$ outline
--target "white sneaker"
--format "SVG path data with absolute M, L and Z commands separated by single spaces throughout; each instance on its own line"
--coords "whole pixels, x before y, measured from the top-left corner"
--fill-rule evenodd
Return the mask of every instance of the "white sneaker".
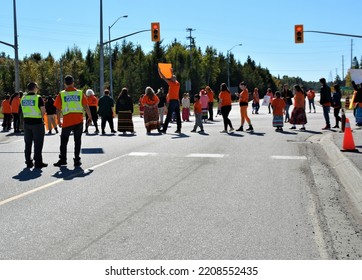
M 229 131 L 230 133 L 234 131 L 234 128 L 231 128 Z
M 227 133 L 227 131 L 226 130 L 222 130 L 222 131 L 219 132 L 221 133 Z

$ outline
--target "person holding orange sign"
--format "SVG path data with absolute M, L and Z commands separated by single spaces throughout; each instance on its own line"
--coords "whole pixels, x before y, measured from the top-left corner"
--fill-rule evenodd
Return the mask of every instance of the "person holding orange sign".
M 177 125 L 177 129 L 174 133 L 181 133 L 181 126 L 180 105 L 179 94 L 180 88 L 180 84 L 177 80 L 176 75 L 173 74 L 172 67 L 171 70 L 172 76 L 169 78 L 166 77 L 159 68 L 159 74 L 162 79 L 167 83 L 169 87 L 168 94 L 168 100 L 169 102 L 167 114 L 163 128 L 161 131 L 162 133 L 166 133 L 168 125 L 171 119 L 173 112 L 175 112 Z

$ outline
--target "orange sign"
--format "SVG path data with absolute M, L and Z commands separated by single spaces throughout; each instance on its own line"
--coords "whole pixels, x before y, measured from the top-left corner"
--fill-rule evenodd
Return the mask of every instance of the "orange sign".
M 158 67 L 160 72 L 166 77 L 164 78 L 170 79 L 172 76 L 172 64 L 170 63 L 158 63 Z

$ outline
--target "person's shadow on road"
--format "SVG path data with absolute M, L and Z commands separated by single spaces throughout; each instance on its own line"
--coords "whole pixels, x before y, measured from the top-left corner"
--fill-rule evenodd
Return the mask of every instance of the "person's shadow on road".
M 70 168 L 69 170 L 67 166 L 61 166 L 59 170 L 54 174 L 51 176 L 60 179 L 67 180 L 71 180 L 75 178 L 82 178 L 88 176 L 93 173 L 94 170 L 90 169 L 83 170 L 81 167 L 74 167 L 74 169 L 72 171 Z
M 21 181 L 26 181 L 33 180 L 39 178 L 42 174 L 42 170 L 38 168 L 31 169 L 29 168 L 24 168 L 23 170 L 19 172 L 20 173 L 16 175 L 11 178 Z

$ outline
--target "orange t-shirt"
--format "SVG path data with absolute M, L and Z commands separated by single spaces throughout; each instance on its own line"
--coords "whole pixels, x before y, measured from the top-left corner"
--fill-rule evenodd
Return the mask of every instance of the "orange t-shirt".
M 312 99 L 315 98 L 315 92 L 313 90 L 309 90 L 307 93 L 307 96 L 310 101 Z
M 214 93 L 211 89 L 210 91 L 207 91 L 207 95 L 209 99 L 209 102 L 214 102 Z
M 11 112 L 10 99 L 6 99 L 2 101 L 2 113 L 5 114 L 11 114 Z
M 13 113 L 17 113 L 19 112 L 20 100 L 19 96 L 16 96 L 16 98 L 15 96 L 11 102 L 11 112 Z
M 295 96 L 294 97 L 294 107 L 297 108 L 305 108 L 305 96 L 303 92 L 296 92 Z
M 180 83 L 177 81 L 174 82 L 170 80 L 168 80 L 169 89 L 168 93 L 169 97 L 169 100 L 179 100 Z
M 239 98 L 239 102 L 244 102 L 248 103 L 249 95 L 248 90 L 246 87 L 240 94 Z
M 221 91 L 219 94 L 219 100 L 221 100 L 221 107 L 231 105 L 231 96 L 230 92 L 226 91 Z
M 202 113 L 202 108 L 200 100 L 196 100 L 198 101 L 195 101 L 194 106 L 194 111 L 195 115 L 197 113 Z
M 92 95 L 91 95 L 87 97 L 88 105 L 91 106 L 98 106 L 98 98 L 96 96 Z
M 273 115 L 276 116 L 283 116 L 284 109 L 286 105 L 285 101 L 281 98 L 276 98 L 272 101 Z
M 143 95 L 145 96 L 143 97 L 141 103 L 144 105 L 151 105 L 149 106 L 155 105 L 159 103 L 159 99 L 157 95 L 155 95 L 153 96 L 153 100 L 151 100 L 147 95 Z
M 83 113 L 70 113 L 68 114 L 63 116 L 63 123 L 62 127 L 67 127 L 79 124 L 83 122 Z M 60 94 L 58 94 L 55 100 L 54 105 L 58 110 L 61 110 L 62 108 L 62 100 Z M 82 101 L 82 105 L 84 106 L 88 105 L 88 102 L 86 97 L 83 93 Z M 71 87 L 69 87 L 64 90 L 66 91 L 75 91 L 78 89 Z

